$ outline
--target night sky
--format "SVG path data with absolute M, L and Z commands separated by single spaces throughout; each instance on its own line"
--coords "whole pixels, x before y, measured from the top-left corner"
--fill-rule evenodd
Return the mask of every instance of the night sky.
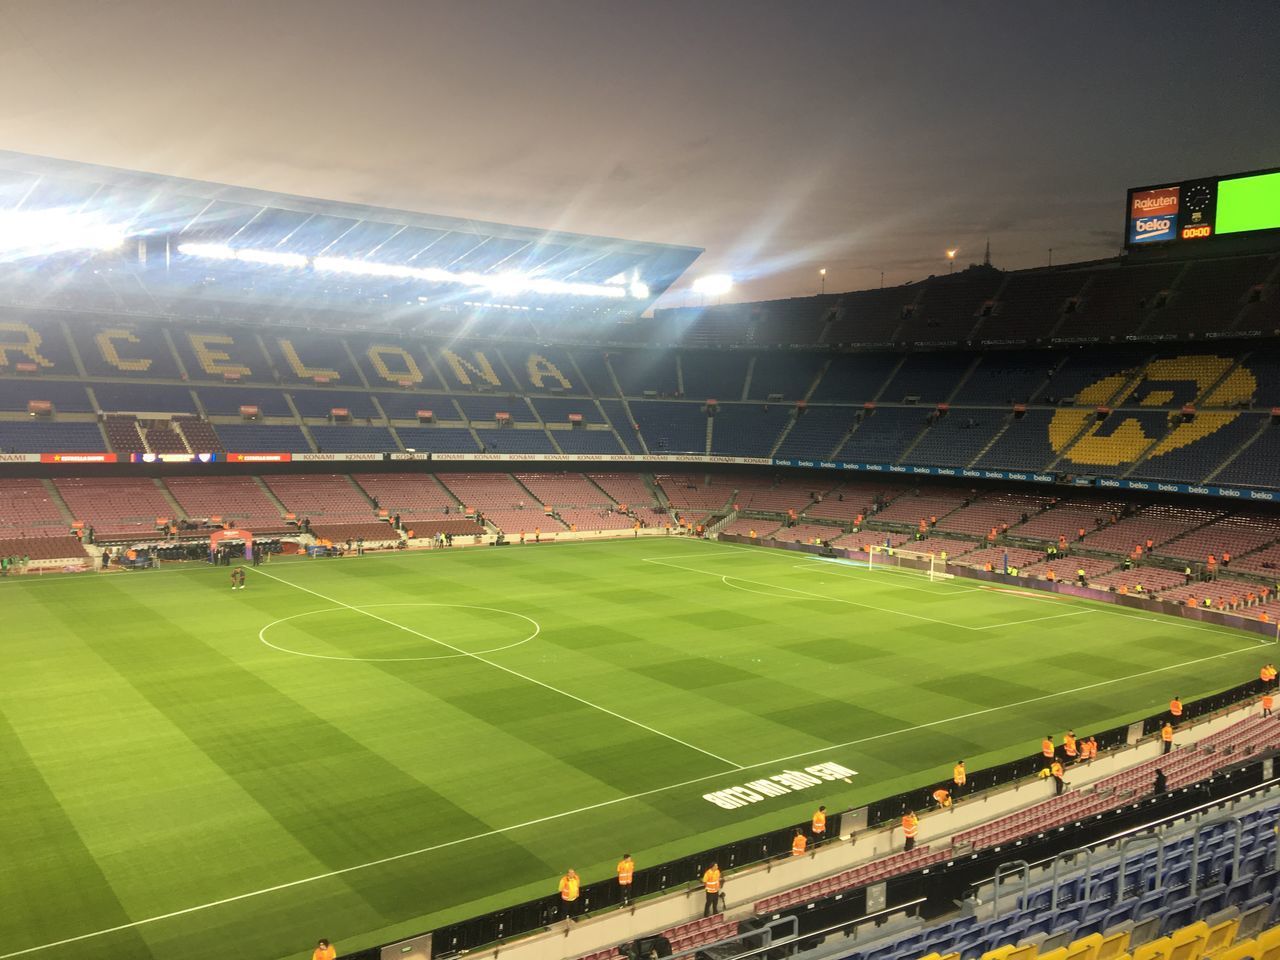
M 1280 165 L 1280 2 L 1160 2 L 845 2 L 678 0 L 333 0 L 0 0 L 0 148 L 309 195 L 543 227 L 706 247 L 692 274 L 729 271 L 741 282 L 732 299 L 814 294 L 823 265 L 832 292 L 903 281 L 945 271 L 944 249 L 958 247 L 958 264 L 980 259 L 988 235 L 995 265 L 1012 268 L 1055 262 L 1110 256 L 1119 251 L 1126 186 Z

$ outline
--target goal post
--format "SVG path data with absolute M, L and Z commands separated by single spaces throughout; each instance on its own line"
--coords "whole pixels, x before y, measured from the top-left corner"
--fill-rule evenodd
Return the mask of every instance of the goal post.
M 936 553 L 877 545 L 871 545 L 868 551 L 868 568 L 874 570 L 893 570 L 918 573 L 925 576 L 932 582 L 954 579 L 954 574 L 946 572 L 946 561 Z

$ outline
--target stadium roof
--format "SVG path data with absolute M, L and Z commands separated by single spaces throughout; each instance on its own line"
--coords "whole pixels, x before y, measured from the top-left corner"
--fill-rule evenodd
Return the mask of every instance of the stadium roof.
M 0 211 L 70 211 L 125 226 L 130 237 L 165 237 L 173 244 L 224 245 L 289 254 L 485 275 L 523 274 L 554 281 L 591 284 L 642 282 L 648 289 L 639 310 L 666 291 L 703 251 L 699 248 L 590 236 L 319 199 L 10 152 L 0 150 Z

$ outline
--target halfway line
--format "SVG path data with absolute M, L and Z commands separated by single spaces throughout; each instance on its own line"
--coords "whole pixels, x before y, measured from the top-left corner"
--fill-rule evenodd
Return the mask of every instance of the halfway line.
M 475 660 L 626 722 L 714 759 L 736 769 L 744 769 L 741 765 L 681 739 L 547 683 L 433 637 L 365 610 L 266 572 L 259 568 L 249 568 L 255 573 L 312 595 L 333 604 L 354 611 L 418 637 L 440 645 L 458 654 Z

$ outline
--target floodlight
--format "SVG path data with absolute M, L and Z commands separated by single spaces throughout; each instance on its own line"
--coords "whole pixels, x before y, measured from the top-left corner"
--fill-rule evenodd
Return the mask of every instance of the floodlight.
M 946 255 L 948 259 L 954 259 L 958 252 L 958 249 L 953 248 L 953 249 L 946 249 Z
M 628 292 L 633 299 L 640 300 L 647 300 L 650 296 L 650 289 L 648 285 L 641 280 L 635 280 L 629 285 Z
M 204 243 L 184 243 L 178 245 L 178 252 L 183 255 L 220 260 L 230 260 L 235 258 L 236 254 L 235 250 L 226 244 Z
M 294 268 L 304 268 L 307 263 L 307 257 L 301 254 L 255 249 L 241 249 L 235 252 L 236 259 L 247 262 Z
M 72 210 L 48 209 L 24 211 L 0 211 L 0 253 L 21 256 L 37 256 L 75 250 L 109 250 L 119 248 L 127 234 L 123 226 L 104 222 L 97 214 L 88 214 Z
M 692 288 L 694 292 L 710 296 L 721 296 L 729 292 L 733 286 L 733 278 L 727 274 L 712 274 L 701 277 L 694 281 Z

